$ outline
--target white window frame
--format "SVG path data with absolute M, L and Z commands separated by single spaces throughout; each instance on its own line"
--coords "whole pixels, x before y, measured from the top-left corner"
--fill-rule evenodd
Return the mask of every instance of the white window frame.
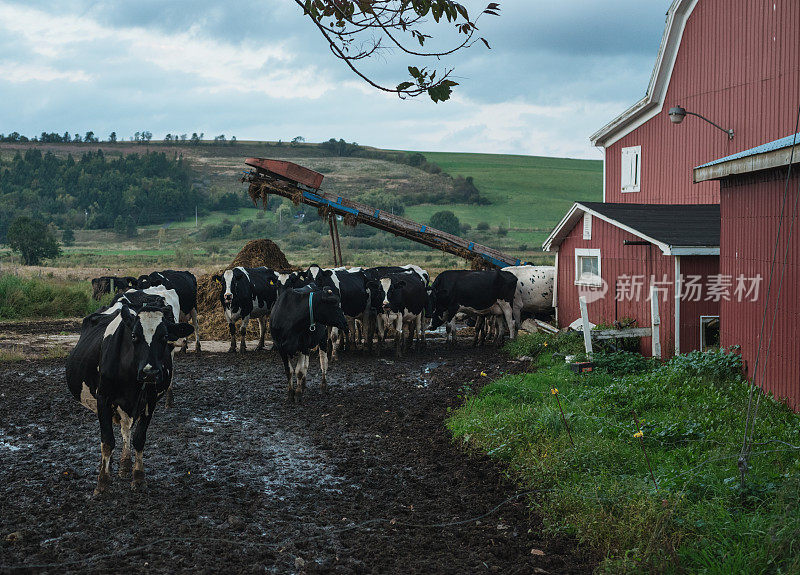
M 707 349 L 707 344 L 705 340 L 705 334 L 704 325 L 706 322 L 706 320 L 713 320 L 715 319 L 719 321 L 720 317 L 719 315 L 700 315 L 700 338 L 699 340 L 700 344 L 699 348 L 701 352 L 705 352 Z
M 592 214 L 586 212 L 583 216 L 583 240 L 592 240 Z
M 575 279 L 574 283 L 578 285 L 597 286 L 602 284 L 601 251 L 597 248 L 576 248 L 574 253 L 575 267 Z M 598 275 L 594 279 L 582 278 L 580 262 L 581 262 L 581 257 L 596 257 L 598 265 Z
M 641 146 L 633 146 L 631 147 L 622 148 L 621 153 L 621 177 L 620 184 L 622 193 L 633 193 L 641 191 Z

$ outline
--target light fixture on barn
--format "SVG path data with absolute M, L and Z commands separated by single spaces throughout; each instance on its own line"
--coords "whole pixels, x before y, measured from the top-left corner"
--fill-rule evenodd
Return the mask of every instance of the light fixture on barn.
M 684 118 L 688 115 L 696 116 L 722 131 L 728 135 L 729 140 L 733 140 L 734 136 L 734 129 L 727 129 L 723 128 L 717 124 L 701 115 L 696 113 L 687 111 L 686 109 L 680 106 L 671 107 L 668 113 L 670 118 L 670 121 L 675 124 L 679 124 L 683 122 Z

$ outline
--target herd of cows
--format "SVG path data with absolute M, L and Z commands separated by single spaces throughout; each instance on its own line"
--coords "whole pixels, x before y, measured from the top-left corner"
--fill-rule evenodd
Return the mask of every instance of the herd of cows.
M 235 267 L 212 277 L 220 286 L 221 310 L 230 326 L 231 352 L 237 351 L 237 322 L 241 321 L 239 350 L 244 351 L 247 326 L 252 318 L 260 323 L 259 349 L 264 347 L 267 319 L 274 347 L 282 359 L 287 380 L 289 400 L 302 401 L 311 352 L 318 351 L 322 377 L 322 389 L 326 386 L 329 357 L 335 359 L 340 351 L 362 344 L 370 351 L 376 338 L 379 352 L 391 326 L 397 355 L 425 345 L 425 331 L 446 325 L 446 341 L 454 341 L 456 320 L 471 317 L 475 323 L 475 344 L 491 335 L 500 343 L 507 333 L 513 339 L 524 315 L 548 313 L 552 308 L 554 268 L 545 266 L 520 266 L 484 271 L 450 270 L 440 273 L 432 283 L 428 272 L 416 265 L 325 269 L 313 265 L 306 270 L 286 273 L 266 268 Z M 123 441 L 119 476 L 132 475 L 132 487 L 139 488 L 144 482 L 143 452 L 147 429 L 158 401 L 164 395 L 167 408 L 172 404 L 173 358 L 176 348 L 188 349 L 187 338 L 194 332 L 197 353 L 201 348 L 197 312 L 197 280 L 189 271 L 167 270 L 137 277 L 106 277 L 92 279 L 93 297 L 116 292 L 111 304 L 84 318 L 79 340 L 67 359 L 66 380 L 72 395 L 99 417 L 101 440 L 101 462 L 95 494 L 103 492 L 111 482 L 111 458 L 115 443 L 113 424 L 120 424 Z

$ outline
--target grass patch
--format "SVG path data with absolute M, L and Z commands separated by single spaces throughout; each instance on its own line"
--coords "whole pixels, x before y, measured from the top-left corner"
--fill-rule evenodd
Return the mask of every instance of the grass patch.
M 599 370 L 578 376 L 567 369 L 560 354 L 569 353 L 575 342 L 534 334 L 514 344 L 510 351 L 539 356 L 535 373 L 505 377 L 486 386 L 452 414 L 447 423 L 455 438 L 504 462 L 525 488 L 542 491 L 533 501 L 550 531 L 571 534 L 604 557 L 600 572 L 800 573 L 800 477 L 800 452 L 790 446 L 800 443 L 800 419 L 784 405 L 768 397 L 761 400 L 752 469 L 742 490 L 737 467 L 748 388 L 737 356 L 725 352 L 685 354 L 662 365 L 622 355 L 598 358 Z M 576 446 L 571 447 L 553 389 L 557 391 Z M 632 409 L 642 421 L 642 446 L 637 438 Z M 654 486 L 641 447 L 646 448 L 658 487 Z M 627 362 L 634 373 L 619 374 L 618 361 Z
M 25 360 L 26 358 L 20 347 L 15 347 L 13 348 L 0 350 L 0 363 L 16 362 Z
M 0 320 L 11 320 L 31 318 L 46 318 L 79 317 L 87 315 L 98 308 L 101 302 L 92 301 L 86 283 L 62 281 L 51 279 L 46 280 L 33 278 L 25 279 L 10 274 L 0 275 Z

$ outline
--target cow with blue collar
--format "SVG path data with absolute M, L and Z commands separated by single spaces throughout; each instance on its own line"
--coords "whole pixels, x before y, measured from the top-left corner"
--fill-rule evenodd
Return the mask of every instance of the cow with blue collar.
M 256 351 L 263 349 L 265 344 L 266 323 L 278 295 L 279 277 L 278 273 L 266 267 L 251 268 L 238 267 L 224 271 L 221 275 L 212 275 L 212 280 L 222 285 L 223 289 L 220 294 L 220 299 L 225 317 L 228 322 L 231 339 L 230 353 L 236 353 L 236 322 L 241 319 L 240 335 L 241 337 L 240 352 L 245 352 L 247 327 L 250 319 L 255 319 L 259 322 L 260 338 Z
M 194 327 L 185 323 L 175 323 L 172 310 L 159 295 L 154 297 L 136 310 L 124 302 L 118 302 L 103 312 L 97 312 L 83 319 L 80 338 L 66 361 L 66 381 L 71 394 L 86 407 L 97 414 L 100 426 L 101 444 L 101 461 L 95 494 L 101 494 L 111 483 L 111 460 L 115 442 L 113 424 L 120 424 L 123 443 L 119 472 L 120 476 L 127 476 L 133 467 L 132 487 L 138 490 L 144 483 L 143 453 L 147 430 L 158 401 L 169 389 L 173 374 L 172 353 L 172 342 L 190 335 Z M 131 466 L 131 447 L 135 455 L 135 461 Z
M 305 388 L 310 352 L 318 349 L 322 378 L 321 387 L 323 391 L 327 388 L 328 348 L 327 327 L 334 327 L 347 330 L 346 320 L 340 306 L 340 299 L 330 289 L 321 289 L 312 284 L 301 288 L 281 290 L 273 307 L 270 320 L 270 330 L 275 348 L 282 359 L 287 379 L 289 401 L 301 402 Z

